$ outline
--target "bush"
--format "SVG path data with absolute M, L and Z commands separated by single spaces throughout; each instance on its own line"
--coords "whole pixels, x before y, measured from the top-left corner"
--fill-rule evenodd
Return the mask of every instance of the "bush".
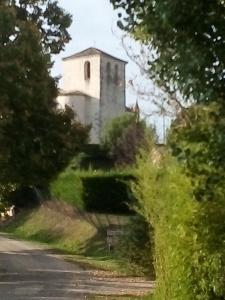
M 118 247 L 116 248 L 118 255 L 127 261 L 130 269 L 138 275 L 143 275 L 145 274 L 149 276 L 153 279 L 155 278 L 153 262 L 153 231 L 149 228 L 150 225 L 145 219 L 142 215 L 138 214 L 130 218 L 130 222 L 126 228 L 127 233 L 120 238 Z M 148 233 L 151 232 L 151 234 Z
M 100 173 L 84 174 L 81 178 L 83 190 L 83 194 L 82 197 L 85 209 L 91 212 L 109 213 L 116 214 L 124 214 L 131 213 L 129 206 L 133 203 L 134 199 L 129 186 L 130 181 L 134 180 L 134 176 L 129 174 L 115 173 Z
M 60 174 L 56 181 L 52 183 L 51 188 L 52 196 L 56 198 L 70 203 L 75 206 L 86 210 L 92 212 L 92 211 L 104 213 L 130 213 L 129 205 L 134 201 L 134 199 L 129 186 L 134 177 L 131 173 L 112 172 L 96 171 L 92 170 L 86 171 L 74 171 L 68 168 L 66 171 Z
M 41 201 L 45 200 L 44 199 L 44 193 L 40 190 L 39 189 L 27 186 L 20 186 L 14 191 L 12 191 L 8 194 L 6 198 L 8 203 L 11 205 L 13 204 L 14 205 L 18 208 L 31 208 L 40 205 Z
M 191 297 L 193 288 L 191 265 L 193 250 L 192 246 L 193 240 L 193 236 L 192 229 L 189 225 L 194 213 L 195 202 L 192 197 L 192 190 L 189 181 L 182 173 L 176 162 L 170 161 L 152 163 L 152 155 L 145 153 L 138 159 L 137 176 L 137 183 L 134 187 L 134 192 L 140 204 L 140 209 L 148 222 L 152 227 L 154 231 L 154 260 L 157 284 L 154 297 L 158 300 L 173 300 L 177 299 L 184 300 L 198 298 Z
M 136 157 L 138 152 L 140 148 L 145 142 L 146 135 L 153 140 L 155 137 L 155 132 L 153 128 L 147 128 L 145 121 L 140 121 L 138 116 L 134 113 L 126 113 L 123 115 L 115 118 L 107 123 L 104 129 L 103 135 L 101 141 L 101 145 L 104 150 L 107 154 L 109 158 L 113 161 L 116 166 L 122 166 L 131 165 L 135 163 Z
M 87 170 L 91 168 L 95 169 L 109 169 L 113 167 L 113 161 L 108 157 L 106 152 L 100 147 L 100 145 L 89 144 L 84 147 L 83 146 L 82 152 L 81 152 L 76 156 L 74 158 L 71 162 L 69 168 L 73 170 L 81 169 L 83 170 Z
M 134 187 L 135 194 L 139 202 L 143 214 L 148 221 L 152 225 L 154 232 L 154 260 L 157 284 L 154 299 L 159 300 L 190 300 L 194 299 L 203 300 L 220 300 L 225 299 L 225 274 L 224 276 L 225 262 L 224 244 L 225 238 L 225 210 L 224 212 L 225 200 L 223 190 L 216 190 L 214 194 L 217 194 L 216 201 L 197 201 L 194 195 L 194 189 L 190 179 L 186 176 L 183 168 L 179 165 L 175 159 L 167 155 L 153 164 L 152 157 L 149 153 L 145 153 L 139 158 L 137 172 L 137 183 Z

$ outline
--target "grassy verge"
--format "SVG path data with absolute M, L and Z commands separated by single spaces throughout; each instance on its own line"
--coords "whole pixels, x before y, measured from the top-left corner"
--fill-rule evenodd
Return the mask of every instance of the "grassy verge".
M 102 230 L 104 226 L 103 220 L 99 217 L 95 215 L 91 215 L 87 216 L 83 215 L 77 211 L 73 211 L 71 206 L 61 206 L 54 202 L 50 202 L 34 210 L 24 212 L 12 222 L 2 228 L 2 231 L 12 234 L 17 237 L 24 239 L 48 244 L 49 247 L 56 250 L 60 253 L 66 256 L 66 259 L 72 260 L 86 266 L 108 271 L 115 276 L 119 276 L 136 275 L 129 268 L 125 261 L 122 260 L 115 256 L 115 254 L 109 252 L 107 248 L 105 234 Z
M 82 187 L 82 183 L 80 177 L 80 173 L 74 171 L 70 169 L 68 169 L 60 174 L 56 180 L 52 183 L 51 188 L 51 193 L 55 199 L 62 199 L 68 203 L 69 203 L 76 206 L 77 207 L 83 208 L 82 195 L 83 188 Z
M 144 297 L 139 297 L 133 296 L 135 297 L 127 296 L 93 296 L 89 296 L 91 297 L 87 299 L 90 300 L 153 300 L 153 296 L 149 295 Z

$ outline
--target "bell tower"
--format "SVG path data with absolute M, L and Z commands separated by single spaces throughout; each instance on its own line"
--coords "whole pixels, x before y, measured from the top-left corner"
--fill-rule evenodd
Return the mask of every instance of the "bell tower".
M 90 143 L 99 143 L 102 132 L 106 123 L 110 120 L 120 115 L 125 112 L 125 70 L 126 62 L 95 48 L 88 48 L 88 49 L 70 56 L 63 59 L 63 86 L 59 96 L 58 101 L 61 106 L 68 105 L 74 110 L 81 123 L 86 124 L 91 124 Z

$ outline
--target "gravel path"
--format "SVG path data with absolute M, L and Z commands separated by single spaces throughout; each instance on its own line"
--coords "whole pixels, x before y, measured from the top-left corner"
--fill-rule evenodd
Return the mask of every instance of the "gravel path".
M 59 300 L 86 299 L 89 294 L 108 295 L 127 295 L 147 293 L 153 286 L 152 282 L 139 280 L 111 278 L 107 278 L 95 276 L 93 272 L 88 270 L 84 270 L 75 264 L 63 261 L 56 255 L 51 254 L 43 247 L 32 243 L 10 239 L 4 235 L 0 235 L 0 300 L 37 300 L 42 299 L 53 300 Z

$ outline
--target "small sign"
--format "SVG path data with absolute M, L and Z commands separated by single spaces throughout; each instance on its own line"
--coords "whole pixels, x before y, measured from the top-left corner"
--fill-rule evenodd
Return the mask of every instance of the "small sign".
M 118 242 L 118 238 L 119 236 L 123 236 L 127 234 L 127 232 L 125 230 L 121 229 L 107 229 L 107 236 L 106 241 L 107 239 L 108 250 L 111 251 L 115 246 Z

